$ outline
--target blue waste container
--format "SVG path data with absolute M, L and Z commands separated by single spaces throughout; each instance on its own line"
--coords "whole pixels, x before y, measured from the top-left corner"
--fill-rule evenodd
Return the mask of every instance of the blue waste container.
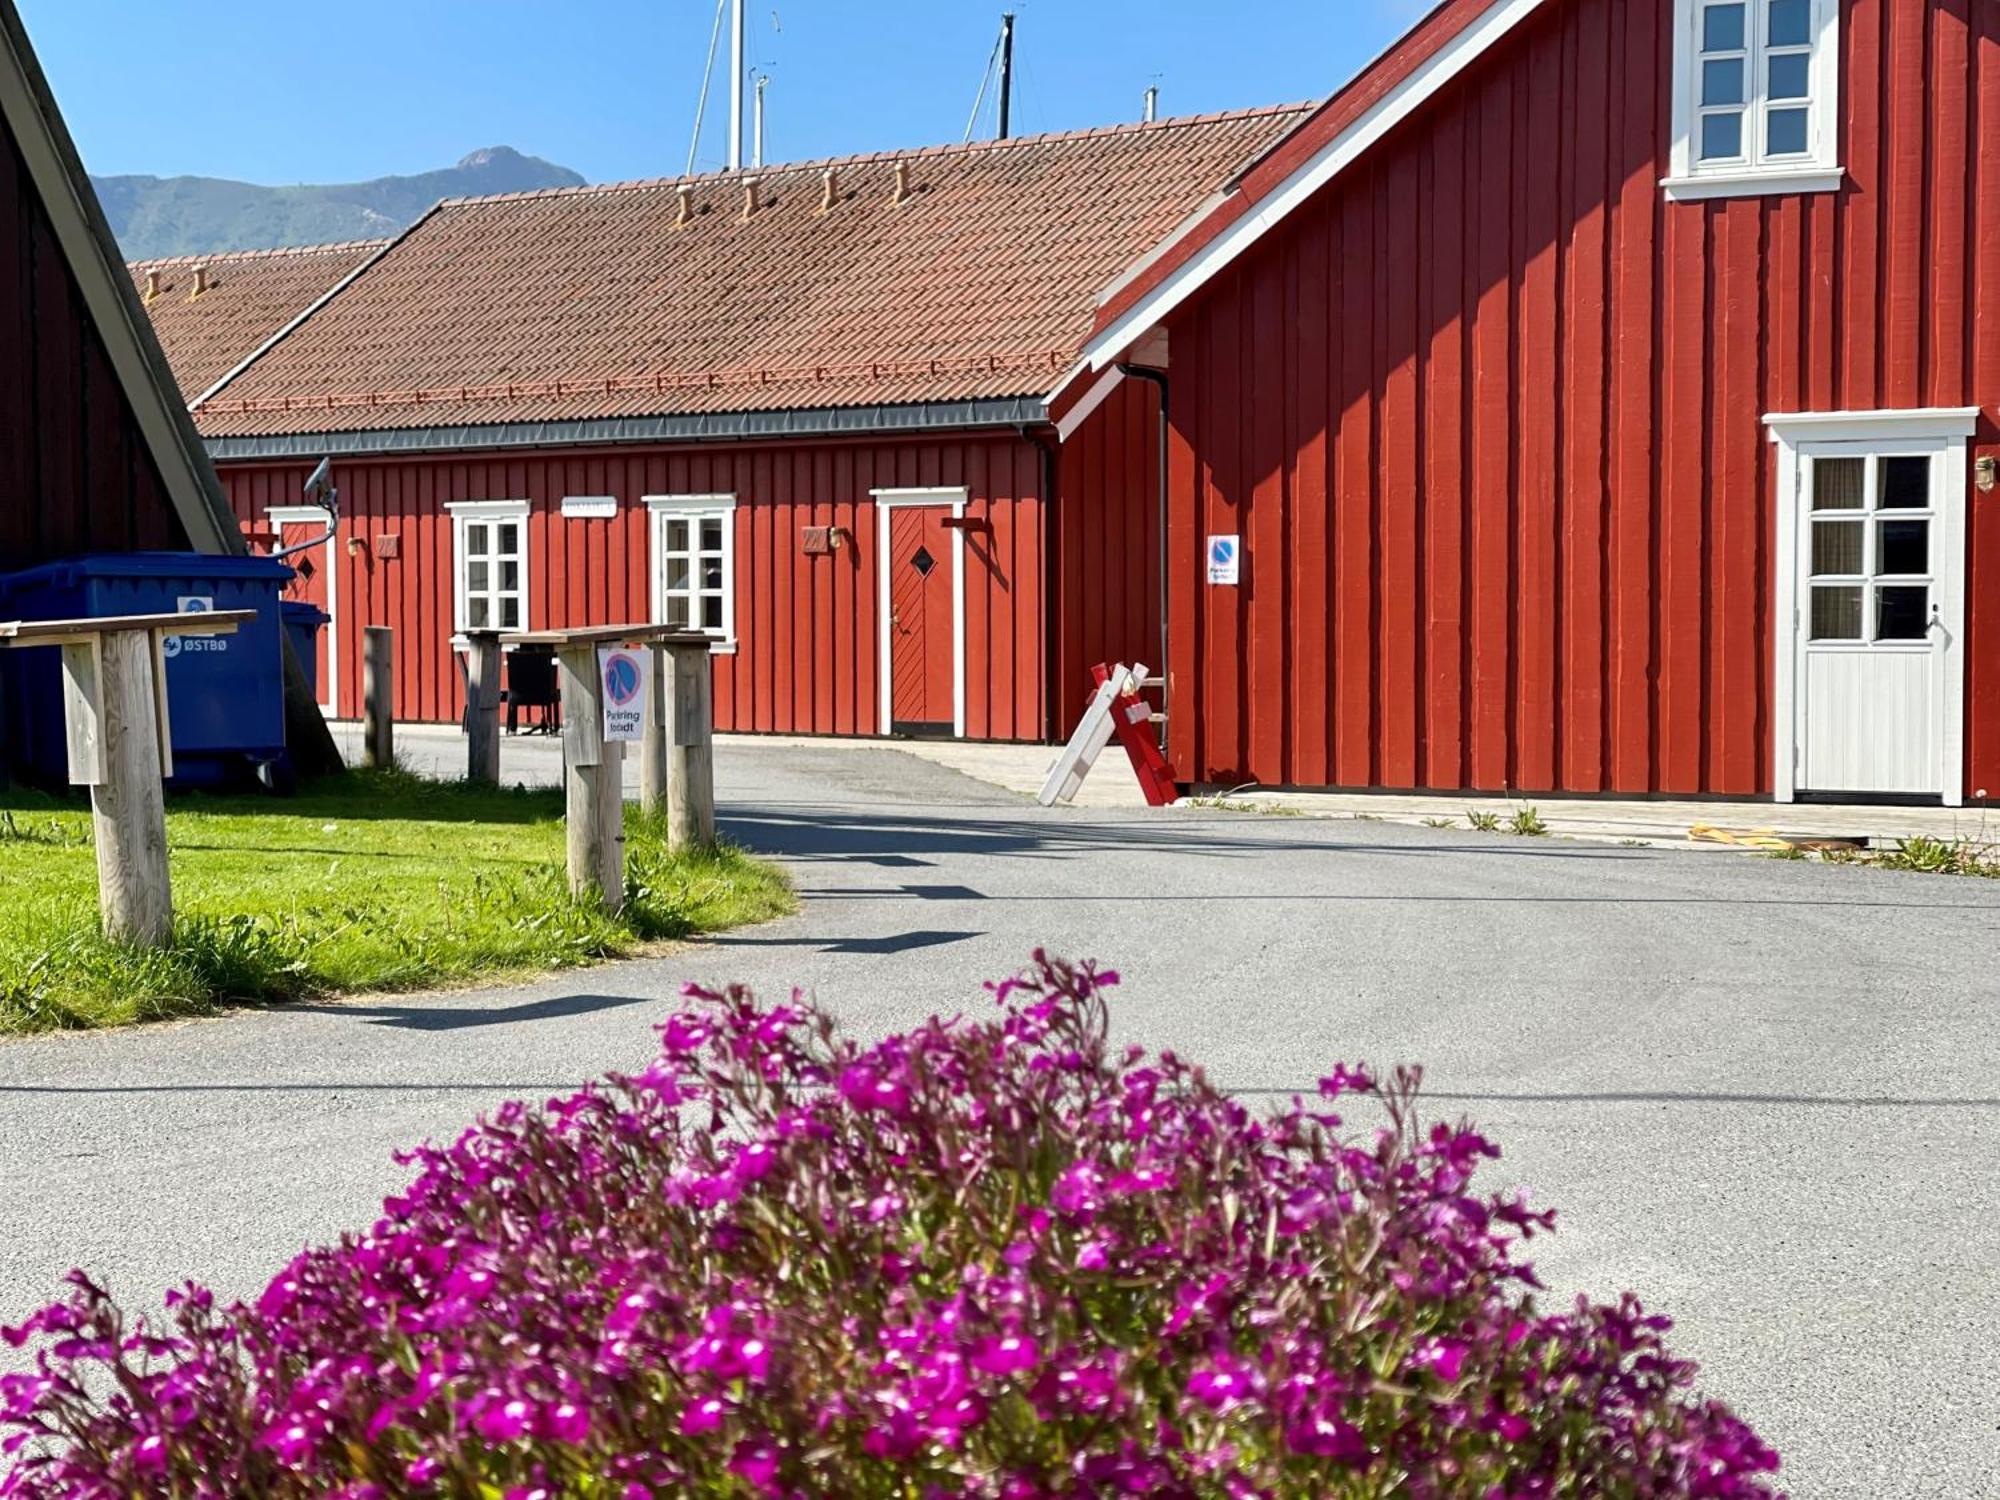
M 281 600 L 280 609 L 283 628 L 312 693 L 317 697 L 319 688 L 317 676 L 318 635 L 332 617 L 308 601 Z
M 251 610 L 258 616 L 227 636 L 166 637 L 164 645 L 170 731 L 176 773 L 168 785 L 211 787 L 239 782 L 281 766 L 286 749 L 279 590 L 294 577 L 291 567 L 271 559 L 174 552 L 91 555 L 44 565 L 0 578 L 0 616 L 22 619 L 60 619 L 162 613 Z M 7 756 L 19 775 L 45 784 L 62 785 L 67 779 L 62 682 L 57 648 L 0 651 L 0 671 L 5 673 Z

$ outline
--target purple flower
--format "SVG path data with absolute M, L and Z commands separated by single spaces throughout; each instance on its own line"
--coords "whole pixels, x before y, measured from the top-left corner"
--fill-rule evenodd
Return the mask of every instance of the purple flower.
M 972 1350 L 969 1362 L 977 1369 L 988 1374 L 1003 1376 L 1013 1375 L 1033 1369 L 1040 1359 L 1035 1340 L 1017 1333 L 1010 1333 L 980 1341 Z

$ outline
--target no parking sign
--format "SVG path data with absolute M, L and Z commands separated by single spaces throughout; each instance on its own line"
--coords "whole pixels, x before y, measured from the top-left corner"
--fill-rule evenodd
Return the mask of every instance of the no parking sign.
M 625 647 L 599 649 L 599 663 L 602 703 L 603 739 L 607 742 L 638 742 L 642 737 L 650 667 L 650 653 Z

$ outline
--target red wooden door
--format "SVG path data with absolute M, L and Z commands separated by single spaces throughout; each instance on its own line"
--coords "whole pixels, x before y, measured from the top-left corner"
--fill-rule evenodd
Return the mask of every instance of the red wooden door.
M 956 621 L 953 556 L 955 536 L 946 523 L 952 509 L 943 505 L 896 505 L 888 509 L 888 671 L 891 732 L 906 735 L 949 736 L 955 733 Z
M 317 632 L 314 667 L 318 703 L 330 712 L 334 705 L 334 687 L 330 649 L 334 626 L 330 617 L 334 614 L 329 589 L 334 551 L 330 543 L 306 548 L 283 559 L 296 575 L 282 590 L 282 599 L 309 603 L 329 616 L 329 623 Z M 277 547 L 282 550 L 325 536 L 328 529 L 324 520 L 287 521 L 280 526 Z

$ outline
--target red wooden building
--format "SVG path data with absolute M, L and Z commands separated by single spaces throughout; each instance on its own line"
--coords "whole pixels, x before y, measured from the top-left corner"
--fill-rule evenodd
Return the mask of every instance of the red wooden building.
M 1990 0 L 1448 0 L 1179 230 L 1102 301 L 1083 371 L 1055 407 L 1080 410 L 1122 360 L 1161 365 L 1171 386 L 1170 740 L 1180 772 L 1199 781 L 1642 794 L 1897 795 L 1956 803 L 2000 790 L 2000 493 L 1994 483 L 2000 379 L 2000 5 Z M 1207 568 L 1210 540 L 1237 541 L 1238 574 Z
M 240 542 L 202 444 L 174 390 L 154 335 L 121 267 L 117 249 L 10 0 L 0 0 L 0 574 L 78 552 L 165 547 L 240 550 Z
M 694 178 L 445 203 L 387 246 L 203 262 L 185 262 L 135 266 L 242 524 L 305 539 L 320 518 L 296 505 L 310 466 L 331 456 L 343 515 L 310 585 L 334 617 L 322 704 L 342 715 L 359 703 L 359 633 L 370 624 L 394 628 L 399 716 L 454 721 L 463 703 L 456 631 L 665 618 L 714 633 L 719 728 L 839 734 L 916 733 L 1034 741 L 1067 728 L 1098 659 L 1146 657 L 1160 642 L 1157 393 L 1142 380 L 1060 428 L 1046 406 L 1079 357 L 1100 291 L 1307 113 L 1288 108 Z

